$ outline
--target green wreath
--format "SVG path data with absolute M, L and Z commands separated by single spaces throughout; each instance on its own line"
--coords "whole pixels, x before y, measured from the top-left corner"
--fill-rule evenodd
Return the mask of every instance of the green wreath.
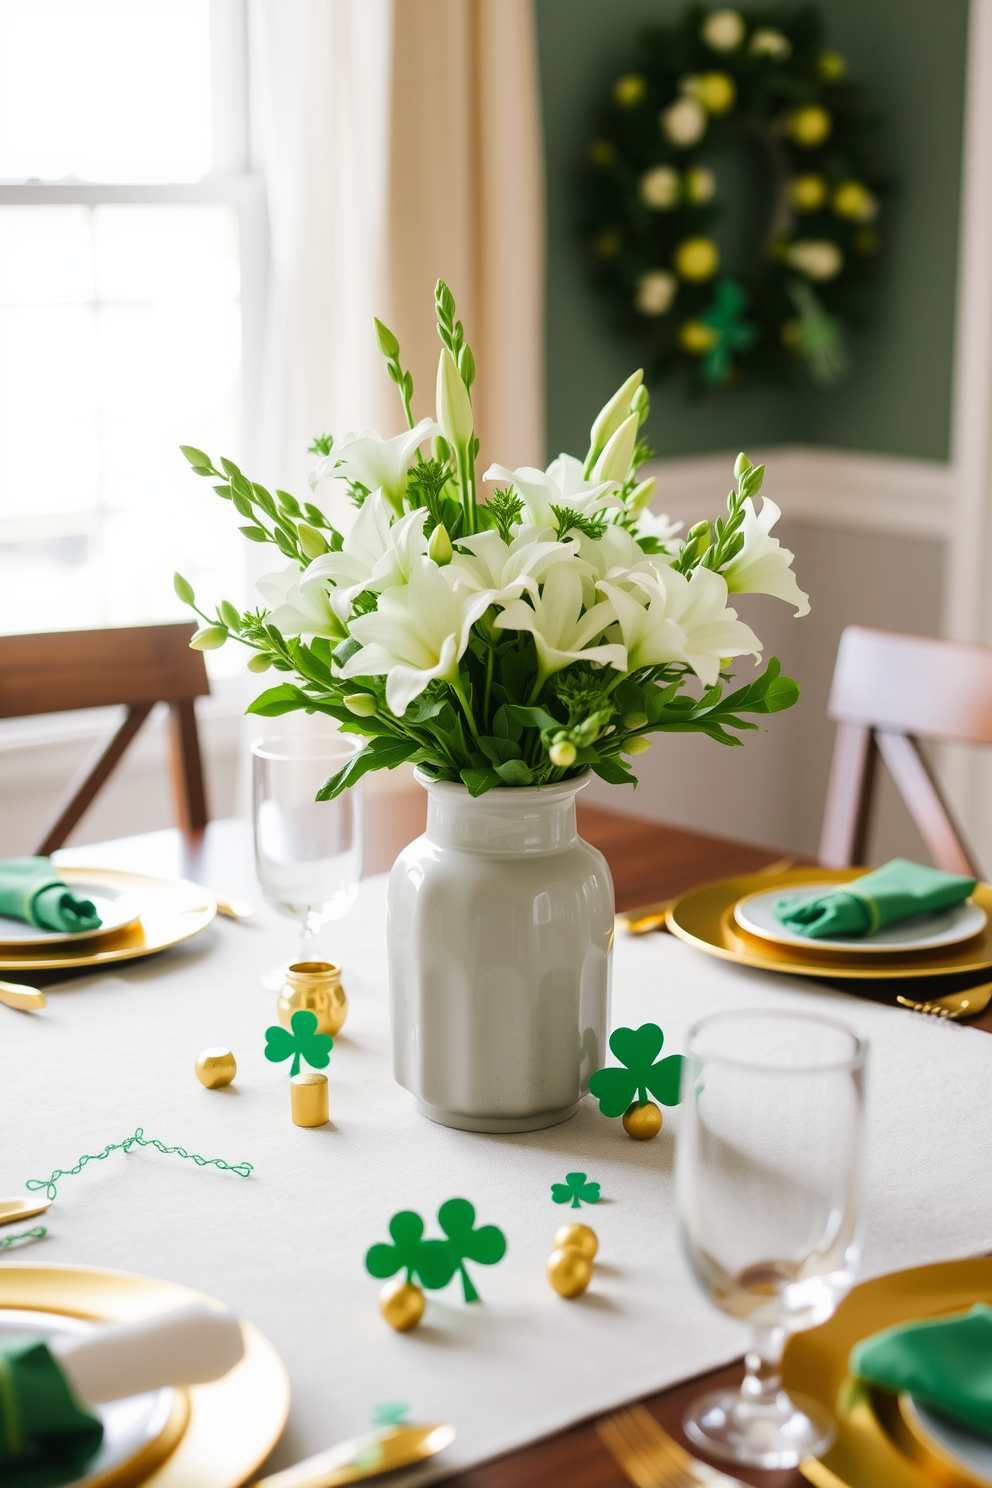
M 618 327 L 646 344 L 650 373 L 657 379 L 681 368 L 697 388 L 793 382 L 798 375 L 826 387 L 842 379 L 850 364 L 847 330 L 863 324 L 868 290 L 877 268 L 879 196 L 884 184 L 870 169 L 865 148 L 877 118 L 866 113 L 861 88 L 847 80 L 844 58 L 825 48 L 823 19 L 813 7 L 786 13 L 710 11 L 694 4 L 676 25 L 643 33 L 639 66 L 614 81 L 582 177 L 581 229 L 591 259 L 593 283 L 609 304 Z M 734 225 L 739 242 L 727 266 L 712 233 L 724 214 L 720 178 L 743 203 Z M 715 174 L 711 164 L 734 150 L 752 155 L 755 168 L 736 184 L 731 170 Z

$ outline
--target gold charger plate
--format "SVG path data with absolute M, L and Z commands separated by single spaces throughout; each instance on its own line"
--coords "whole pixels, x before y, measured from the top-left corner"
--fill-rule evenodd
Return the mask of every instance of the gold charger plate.
M 59 870 L 66 884 L 103 882 L 112 887 L 130 890 L 142 903 L 140 917 L 132 924 L 92 940 L 36 946 L 19 946 L 15 943 L 0 944 L 0 971 L 26 972 L 91 967 L 152 954 L 188 939 L 208 926 L 217 914 L 216 898 L 202 886 L 182 879 L 168 879 L 102 868 L 67 867 Z
M 162 1434 L 107 1479 L 108 1483 L 140 1485 L 144 1488 L 239 1488 L 269 1454 L 283 1430 L 289 1409 L 289 1381 L 284 1365 L 268 1340 L 249 1323 L 243 1323 L 246 1356 L 221 1380 L 176 1392 L 176 1404 Z M 109 1322 L 131 1321 L 196 1301 L 210 1301 L 194 1291 L 169 1282 L 101 1269 L 41 1265 L 0 1269 L 0 1308 L 13 1308 Z
M 833 884 L 851 881 L 865 872 L 861 869 L 844 870 L 802 867 L 773 874 L 756 874 L 718 881 L 683 895 L 667 910 L 666 923 L 672 934 L 702 950 L 726 960 L 764 970 L 802 976 L 856 979 L 901 979 L 981 972 L 992 967 L 992 887 L 981 882 L 970 897 L 989 915 L 985 928 L 969 941 L 924 952 L 901 952 L 840 955 L 780 945 L 749 935 L 734 921 L 734 909 L 740 898 L 780 886 L 784 888 L 815 883 Z
M 887 1275 L 855 1287 L 826 1324 L 790 1339 L 782 1365 L 785 1388 L 813 1397 L 833 1413 L 837 1426 L 837 1441 L 820 1462 L 807 1459 L 802 1466 L 803 1475 L 818 1488 L 935 1488 L 963 1488 L 976 1482 L 963 1468 L 957 1470 L 928 1445 L 928 1437 L 912 1434 L 907 1421 L 907 1402 L 849 1379 L 847 1370 L 849 1354 L 856 1343 L 883 1328 L 920 1318 L 966 1310 L 977 1301 L 992 1302 L 992 1257 L 925 1266 Z

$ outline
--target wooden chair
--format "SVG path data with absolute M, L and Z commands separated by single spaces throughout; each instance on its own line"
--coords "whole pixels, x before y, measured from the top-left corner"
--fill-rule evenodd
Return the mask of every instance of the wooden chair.
M 0 637 L 0 719 L 125 704 L 127 712 L 119 728 L 83 766 L 58 802 L 33 852 L 46 856 L 62 845 L 98 793 L 157 702 L 169 704 L 172 775 L 179 825 L 186 834 L 202 833 L 208 818 L 193 699 L 209 693 L 203 655 L 188 648 L 195 625 L 184 623 L 130 628 Z
M 857 866 L 865 861 L 875 774 L 879 756 L 884 761 L 937 866 L 950 872 L 979 875 L 979 867 L 920 749 L 918 739 L 992 744 L 992 648 L 849 626 L 841 637 L 827 712 L 838 725 L 819 854 L 822 864 L 833 867 Z

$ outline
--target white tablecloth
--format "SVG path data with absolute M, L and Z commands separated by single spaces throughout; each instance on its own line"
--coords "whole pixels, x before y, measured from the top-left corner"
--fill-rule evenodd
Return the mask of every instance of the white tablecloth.
M 408 1401 L 415 1420 L 451 1420 L 459 1433 L 443 1469 L 469 1465 L 723 1362 L 742 1352 L 746 1334 L 699 1295 L 678 1252 L 671 1171 L 679 1112 L 667 1113 L 660 1137 L 638 1145 L 588 1100 L 575 1120 L 544 1132 L 500 1138 L 446 1130 L 420 1117 L 390 1075 L 384 935 L 385 879 L 372 879 L 331 937 L 343 963 L 352 1012 L 329 1065 L 332 1126 L 303 1131 L 290 1123 L 287 1070 L 263 1059 L 264 1028 L 274 1020 L 274 997 L 259 986 L 259 973 L 293 952 L 295 928 L 262 909 L 254 923 L 220 921 L 187 946 L 50 995 L 47 1011 L 27 1016 L 0 1007 L 0 1195 L 15 1195 L 24 1184 L 144 1127 L 146 1136 L 256 1168 L 249 1180 L 146 1150 L 118 1153 L 63 1182 L 46 1220 L 52 1237 L 32 1248 L 0 1254 L 0 1265 L 40 1261 L 115 1267 L 173 1279 L 221 1299 L 264 1330 L 288 1364 L 294 1394 L 289 1426 L 272 1462 L 281 1466 L 366 1428 L 377 1402 Z M 828 1007 L 871 1039 L 865 1274 L 992 1249 L 992 1037 L 725 965 L 661 934 L 636 940 L 618 936 L 614 977 L 613 1024 L 661 1023 L 668 1053 L 680 1051 L 687 1026 L 704 1013 L 739 1006 Z M 377 1284 L 363 1270 L 363 1255 L 398 1208 L 417 1208 L 432 1226 L 439 1203 L 455 1195 L 471 1199 L 482 1223 L 498 1223 L 508 1236 L 508 1256 L 499 1266 L 473 1268 L 484 1305 L 465 1307 L 458 1283 L 430 1298 L 424 1324 L 408 1336 L 392 1333 L 377 1314 Z M 550 1185 L 575 1168 L 602 1183 L 603 1202 L 581 1214 L 599 1233 L 601 1261 L 587 1296 L 569 1304 L 550 1291 L 543 1270 L 556 1226 L 575 1215 L 551 1202 Z M 209 1045 L 230 1045 L 238 1056 L 238 1082 L 227 1091 L 207 1092 L 194 1079 L 194 1057 Z

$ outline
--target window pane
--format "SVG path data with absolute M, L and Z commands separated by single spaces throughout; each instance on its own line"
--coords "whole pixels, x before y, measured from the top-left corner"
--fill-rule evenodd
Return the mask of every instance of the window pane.
M 0 632 L 158 621 L 184 613 L 172 591 L 172 572 L 178 568 L 206 592 L 239 600 L 245 587 L 242 543 L 233 509 L 192 473 L 178 449 L 181 442 L 237 457 L 240 446 L 241 345 L 237 217 L 227 206 L 102 206 L 94 207 L 10 207 L 0 210 Z M 44 303 L 44 281 L 26 297 L 17 255 L 25 244 L 40 244 L 59 267 L 50 277 L 59 293 Z
M 56 181 L 71 179 L 108 182 L 188 182 L 198 180 L 210 169 L 212 156 L 209 0 L 0 0 L 0 179 Z

